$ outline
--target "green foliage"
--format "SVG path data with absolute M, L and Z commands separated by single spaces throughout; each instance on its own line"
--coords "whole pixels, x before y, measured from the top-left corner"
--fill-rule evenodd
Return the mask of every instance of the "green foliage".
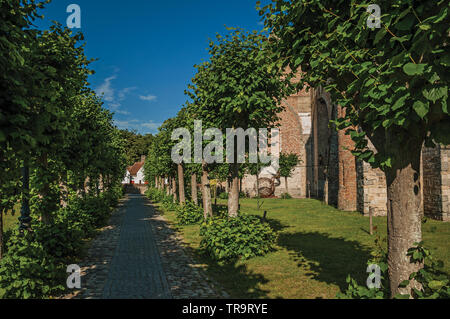
M 127 165 L 131 166 L 136 162 L 140 161 L 142 155 L 146 155 L 152 143 L 153 139 L 153 135 L 151 134 L 142 135 L 132 131 L 126 130 L 121 130 L 120 133 L 121 137 L 125 140 L 127 152 L 126 155 L 126 159 Z
M 42 244 L 34 240 L 31 234 L 26 234 L 23 238 L 16 231 L 8 242 L 8 253 L 0 262 L 0 286 L 4 291 L 4 298 L 15 299 L 32 299 L 45 298 L 57 295 L 64 291 L 64 286 L 66 275 L 64 267 L 55 260 L 46 250 Z
M 72 223 L 72 220 L 60 218 L 60 219 L 50 224 L 37 223 L 34 227 L 34 240 L 40 244 L 48 255 L 52 257 L 55 261 L 67 264 L 67 265 L 82 253 L 84 246 L 83 240 L 85 233 L 80 226 L 79 223 Z M 67 217 L 68 215 L 63 216 Z
M 219 194 L 218 197 L 220 199 L 228 199 L 228 194 L 227 192 L 223 192 Z
M 410 258 L 410 263 L 419 263 L 424 264 L 424 267 L 417 272 L 411 274 L 408 281 L 407 279 L 399 285 L 402 286 L 407 286 L 411 280 L 414 280 L 421 284 L 422 288 L 420 290 L 413 287 L 413 298 L 420 299 L 450 299 L 450 276 L 443 271 L 442 272 L 443 265 L 443 261 L 436 261 L 433 257 L 430 250 L 423 246 L 425 245 L 421 242 L 416 244 L 416 246 L 409 249 L 407 254 Z
M 262 222 L 260 218 L 256 216 L 243 214 L 235 218 L 212 218 L 203 223 L 200 230 L 200 236 L 202 237 L 201 244 L 202 249 L 212 258 L 220 262 L 229 262 L 238 259 L 248 259 L 257 256 L 264 255 L 272 250 L 278 236 L 267 223 Z
M 242 191 L 240 191 L 239 194 L 239 198 L 249 198 L 248 194 Z
M 148 188 L 145 195 L 153 202 L 161 202 L 165 195 L 164 191 L 154 188 Z
M 402 299 L 407 299 L 411 298 L 418 299 L 448 299 L 450 296 L 450 276 L 443 271 L 443 261 L 435 261 L 429 249 L 425 248 L 422 241 L 408 250 L 408 254 L 411 263 L 419 263 L 425 266 L 417 272 L 411 274 L 409 279 L 400 283 L 399 287 L 405 287 L 410 284 L 410 280 L 414 280 L 421 285 L 422 289 L 413 288 L 413 295 L 397 295 L 393 298 Z M 372 252 L 373 258 L 368 261 L 368 265 L 373 264 L 377 264 L 381 270 L 381 289 L 374 288 L 370 289 L 363 285 L 359 285 L 350 275 L 347 277 L 348 289 L 343 293 L 338 293 L 337 297 L 347 299 L 347 298 L 364 299 L 385 299 L 390 297 L 387 268 L 387 253 L 385 247 L 385 238 L 382 242 L 377 234 L 376 249 Z
M 177 209 L 179 205 L 174 201 L 174 197 L 171 195 L 165 195 L 161 201 L 163 209 L 170 211 L 173 211 Z
M 292 196 L 290 194 L 286 193 L 282 193 L 280 196 L 281 199 L 292 199 Z
M 328 0 L 296 1 L 275 0 L 264 8 L 259 8 L 267 29 L 273 35 L 270 39 L 275 59 L 294 72 L 303 71 L 298 88 L 322 86 L 331 95 L 332 101 L 346 109 L 345 117 L 335 122 L 339 129 L 347 130 L 356 145 L 355 155 L 375 166 L 385 169 L 400 163 L 407 150 L 420 148 L 424 139 L 445 144 L 450 143 L 448 129 L 450 122 L 448 103 L 448 92 L 450 51 L 448 47 L 449 4 L 446 0 L 404 1 L 391 1 L 385 0 L 377 2 L 382 11 L 380 29 L 372 29 L 367 26 L 368 15 L 367 6 L 373 2 L 368 0 L 359 1 L 357 5 L 351 5 L 345 0 Z M 367 146 L 367 136 L 376 148 L 376 153 Z M 357 131 L 348 127 L 359 127 Z
M 280 166 L 279 170 L 281 178 L 282 177 L 291 177 L 292 171 L 299 162 L 299 160 L 298 155 L 294 153 L 288 154 L 282 152 L 280 155 L 279 162 L 279 166 Z
M 370 265 L 374 264 L 380 266 L 380 281 L 381 287 L 369 289 L 366 285 L 359 285 L 356 280 L 349 275 L 347 276 L 346 281 L 349 284 L 347 289 L 342 293 L 338 293 L 336 297 L 340 299 L 384 299 L 389 297 L 390 291 L 387 271 L 388 267 L 387 263 L 387 259 L 386 238 L 381 238 L 377 232 L 374 240 L 375 248 L 371 252 L 372 258 L 368 260 L 367 265 Z M 370 276 L 368 272 L 366 276 Z
M 196 224 L 200 222 L 204 219 L 203 213 L 203 209 L 200 207 L 194 204 L 193 202 L 187 201 L 185 205 L 176 207 L 176 214 L 177 220 L 180 225 L 189 225 Z

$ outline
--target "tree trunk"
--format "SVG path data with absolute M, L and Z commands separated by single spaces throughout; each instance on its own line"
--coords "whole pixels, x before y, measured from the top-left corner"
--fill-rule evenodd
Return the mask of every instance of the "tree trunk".
M 232 163 L 231 166 L 231 189 L 228 198 L 228 215 L 233 218 L 238 216 L 239 202 L 239 178 L 238 174 L 239 168 L 239 163 Z
M 421 227 L 421 196 L 420 173 L 420 160 L 421 148 L 419 144 L 417 147 L 411 147 L 402 150 L 395 162 L 395 167 L 387 169 L 385 173 L 387 184 L 388 214 L 387 218 L 388 236 L 388 266 L 391 294 L 391 298 L 398 294 L 411 294 L 412 287 L 421 288 L 417 282 L 411 282 L 409 286 L 405 288 L 398 287 L 401 282 L 409 279 L 410 274 L 419 270 L 424 265 L 410 263 L 410 257 L 406 255 L 407 250 L 422 240 Z
M 173 199 L 174 203 L 177 203 L 177 186 L 175 177 L 172 177 L 172 191 Z
M 170 193 L 170 180 L 168 176 L 167 178 L 167 184 L 165 183 L 166 181 L 165 177 L 164 179 L 164 183 L 166 190 L 166 195 L 168 195 L 169 197 Z
M 158 178 L 159 177 L 155 176 L 155 188 L 159 189 L 158 188 Z
M 52 220 L 52 216 L 51 214 L 52 212 L 48 209 L 51 205 L 42 205 L 44 206 L 41 213 L 42 222 L 45 224 L 50 224 Z M 45 202 L 49 201 L 48 196 L 50 187 L 49 184 L 48 180 L 44 180 L 40 193 L 41 199 L 44 203 Z M 48 172 L 48 158 L 47 153 L 43 153 L 41 157 L 41 163 L 43 172 L 40 172 L 47 178 L 44 173 Z
M 285 176 L 285 183 L 286 193 L 288 194 L 289 193 L 288 184 L 288 178 L 289 177 Z
M 186 201 L 185 196 L 184 177 L 184 171 L 183 166 L 182 164 L 178 164 L 178 174 L 179 200 L 181 205 L 184 205 Z
M 198 205 L 197 185 L 197 177 L 195 173 L 191 175 L 191 194 L 192 200 L 196 206 L 197 205 Z
M 203 203 L 204 217 L 205 221 L 208 217 L 212 217 L 212 210 L 211 193 L 209 179 L 208 173 L 206 169 L 206 165 L 207 165 L 205 161 L 203 161 L 202 166 L 202 197 Z

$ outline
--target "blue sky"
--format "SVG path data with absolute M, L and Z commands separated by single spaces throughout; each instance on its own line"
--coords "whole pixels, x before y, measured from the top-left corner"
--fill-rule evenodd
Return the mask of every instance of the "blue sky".
M 81 30 L 85 36 L 86 46 L 86 53 L 89 58 L 99 58 L 91 66 L 97 73 L 89 78 L 90 85 L 96 92 L 104 94 L 105 107 L 115 112 L 114 119 L 118 127 L 132 129 L 142 134 L 149 133 L 156 133 L 159 125 L 169 117 L 173 117 L 187 100 L 184 91 L 196 71 L 193 66 L 207 59 L 208 38 L 215 38 L 216 33 L 226 33 L 225 25 L 229 27 L 239 27 L 249 30 L 259 30 L 263 28 L 256 8 L 256 0 L 202 0 L 178 1 L 130 0 L 126 1 L 112 0 L 54 0 L 40 13 L 45 16 L 44 21 L 39 22 L 38 26 L 46 26 L 50 21 L 55 20 L 65 25 L 69 14 L 65 9 L 71 4 L 78 4 L 81 9 Z

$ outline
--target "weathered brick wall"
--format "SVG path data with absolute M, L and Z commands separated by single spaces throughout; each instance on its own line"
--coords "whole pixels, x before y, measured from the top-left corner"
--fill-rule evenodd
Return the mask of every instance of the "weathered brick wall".
M 387 195 L 386 180 L 384 172 L 379 169 L 372 168 L 370 164 L 361 160 L 357 160 L 357 202 L 358 211 L 368 216 L 371 207 L 373 211 L 374 216 L 387 216 Z M 376 151 L 372 143 L 368 141 L 369 148 Z
M 280 151 L 286 153 L 294 153 L 298 155 L 300 162 L 293 172 L 292 177 L 288 178 L 288 184 L 289 194 L 294 197 L 307 197 L 307 184 L 308 168 L 306 164 L 309 162 L 308 157 L 311 152 L 308 141 L 310 137 L 311 125 L 311 92 L 302 91 L 287 98 L 283 103 L 284 111 L 279 114 L 280 119 L 279 123 L 280 137 Z M 243 191 L 253 196 L 256 194 L 256 176 L 247 176 L 243 177 L 242 186 Z M 277 196 L 286 192 L 284 178 L 281 178 L 278 185 L 274 191 Z
M 370 208 L 372 207 L 373 209 L 374 216 L 387 216 L 387 192 L 385 174 L 379 169 L 374 169 L 366 162 L 358 161 L 360 162 L 358 176 L 358 211 L 362 212 L 365 215 L 369 215 Z
M 450 159 L 450 146 L 441 146 L 441 169 L 442 191 L 442 220 L 446 221 L 450 221 L 450 163 L 449 165 Z
M 448 221 L 450 220 L 450 207 L 449 203 L 450 193 L 450 171 L 449 167 L 450 147 L 438 146 L 434 148 L 424 147 L 422 151 L 422 159 L 423 201 L 423 209 L 425 215 L 436 219 Z
M 341 130 L 338 133 L 338 140 L 339 178 L 338 201 L 338 208 L 342 210 L 351 211 L 357 211 L 357 191 L 356 160 L 351 151 L 354 147 L 354 143 L 351 139 L 349 135 L 345 135 L 345 131 Z M 344 110 L 340 107 L 338 107 L 338 117 L 342 117 L 344 114 Z
M 354 144 L 350 137 L 343 131 L 337 132 L 333 129 L 328 128 L 329 119 L 334 119 L 343 115 L 343 109 L 339 107 L 334 107 L 326 93 L 319 89 L 300 92 L 288 98 L 284 103 L 285 109 L 280 115 L 280 148 L 282 152 L 299 154 L 300 162 L 293 172 L 292 177 L 288 178 L 289 194 L 294 197 L 316 197 L 338 207 L 339 209 L 349 211 L 359 211 L 367 216 L 372 206 L 375 216 L 385 216 L 387 212 L 387 201 L 386 182 L 384 174 L 380 169 L 374 169 L 367 163 L 358 160 L 351 154 Z M 422 159 L 423 210 L 426 215 L 442 220 L 450 220 L 450 168 L 448 163 L 450 158 L 450 147 L 423 150 Z M 242 189 L 251 196 L 256 196 L 256 176 L 245 176 L 243 180 Z M 280 178 L 274 191 L 276 196 L 286 192 L 284 178 Z

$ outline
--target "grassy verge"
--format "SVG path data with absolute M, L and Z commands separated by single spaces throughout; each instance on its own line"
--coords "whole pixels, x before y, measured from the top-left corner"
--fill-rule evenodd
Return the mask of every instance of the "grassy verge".
M 366 281 L 366 264 L 373 246 L 374 237 L 368 234 L 369 219 L 356 212 L 344 212 L 310 199 L 266 199 L 260 212 L 256 208 L 256 199 L 241 199 L 241 212 L 260 215 L 264 209 L 268 212 L 267 216 L 272 226 L 280 231 L 276 252 L 246 261 L 223 266 L 202 255 L 200 249 L 199 225 L 187 226 L 176 226 L 175 212 L 165 212 L 165 216 L 182 234 L 190 250 L 200 262 L 204 264 L 208 275 L 220 283 L 233 298 L 334 298 L 337 292 L 346 288 L 346 278 L 349 273 L 361 283 Z M 450 237 L 450 224 L 429 220 L 423 226 L 423 237 L 427 246 L 432 249 L 434 256 L 445 262 L 445 271 L 450 272 L 450 252 L 448 244 Z M 374 224 L 382 237 L 386 236 L 386 217 L 375 217 Z M 219 200 L 218 205 L 226 205 L 226 200 Z

